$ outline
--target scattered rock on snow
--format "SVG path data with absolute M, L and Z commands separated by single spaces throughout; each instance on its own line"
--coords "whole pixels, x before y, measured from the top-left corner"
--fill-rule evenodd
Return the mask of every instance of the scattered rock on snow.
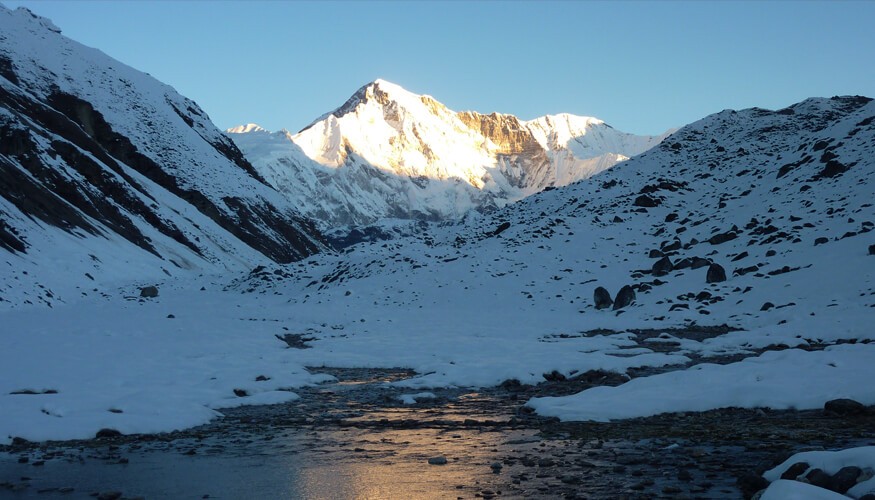
M 613 309 L 617 310 L 627 306 L 633 303 L 636 299 L 636 295 L 634 289 L 628 285 L 624 285 L 620 290 L 614 300 Z
M 600 286 L 595 289 L 594 294 L 594 298 L 595 308 L 600 310 L 601 309 L 609 308 L 613 303 L 612 299 L 609 292 L 603 287 Z
M 868 254 L 871 255 L 875 255 L 875 244 L 871 245 L 869 245 L 868 250 Z
M 140 287 L 140 297 L 147 298 L 154 298 L 158 296 L 158 288 L 155 286 Z
M 712 263 L 709 267 L 707 272 L 706 281 L 708 283 L 717 283 L 726 281 L 726 274 L 724 268 L 718 264 Z
M 673 265 L 671 259 L 668 257 L 663 257 L 655 263 L 652 267 L 652 272 L 654 276 L 663 276 L 667 274 L 673 270 Z

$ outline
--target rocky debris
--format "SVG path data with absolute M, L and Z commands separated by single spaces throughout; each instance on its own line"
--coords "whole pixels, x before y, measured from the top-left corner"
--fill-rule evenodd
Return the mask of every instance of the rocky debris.
M 718 264 L 712 263 L 707 270 L 706 283 L 717 283 L 727 281 L 726 273 L 724 268 Z
M 445 456 L 437 456 L 436 457 L 432 457 L 428 459 L 428 463 L 431 465 L 446 465 L 448 462 Z
M 775 306 L 776 305 L 771 302 L 766 302 L 761 306 L 760 311 L 767 311 L 775 307 Z
M 306 337 L 301 334 L 295 334 L 287 333 L 283 335 L 275 334 L 275 337 L 281 341 L 285 342 L 289 348 L 300 349 L 306 349 L 312 347 L 305 343 L 310 341 L 317 340 L 313 337 Z
M 829 242 L 829 239 L 826 237 L 817 237 L 814 242 L 814 246 L 819 246 L 817 245 L 825 244 Z
M 594 294 L 594 300 L 595 308 L 600 310 L 601 309 L 609 308 L 613 303 L 613 299 L 612 299 L 608 290 L 600 286 L 595 289 Z
M 236 397 L 246 397 L 249 395 L 247 391 L 243 389 L 236 388 L 232 390 Z
M 863 404 L 851 399 L 841 399 L 830 400 L 824 404 L 824 412 L 840 416 L 855 415 L 862 415 L 867 413 L 867 409 Z
M 636 299 L 636 295 L 634 289 L 628 285 L 624 285 L 617 294 L 615 300 L 614 298 L 613 310 L 621 309 L 633 303 Z
M 869 245 L 868 250 L 868 255 L 875 255 L 875 244 L 871 244 L 873 245 Z
M 555 370 L 551 371 L 553 372 L 543 374 L 543 378 L 547 381 L 552 382 L 560 382 L 566 380 L 566 376 L 559 372 Z
M 672 261 L 669 257 L 663 257 L 659 260 L 653 264 L 651 271 L 654 276 L 662 276 L 666 275 L 671 272 L 674 268 Z
M 154 298 L 158 296 L 158 288 L 155 286 L 140 287 L 140 297 L 145 298 Z

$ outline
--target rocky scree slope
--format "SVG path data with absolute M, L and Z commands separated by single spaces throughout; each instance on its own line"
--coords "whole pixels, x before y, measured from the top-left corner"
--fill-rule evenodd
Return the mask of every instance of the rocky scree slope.
M 87 294 L 97 281 L 143 278 L 189 270 L 203 271 L 248 268 L 264 262 L 291 262 L 325 248 L 319 232 L 267 183 L 195 103 L 175 92 L 171 87 L 63 36 L 54 24 L 22 8 L 12 11 L 0 5 L 0 259 L 3 263 L 0 303 L 51 303 Z
M 564 114 L 523 121 L 511 115 L 452 111 L 431 97 L 414 94 L 390 82 L 378 80 L 359 89 L 343 106 L 321 117 L 295 135 L 285 130 L 273 134 L 252 123 L 226 131 L 262 175 L 300 210 L 329 227 L 370 224 L 381 218 L 440 220 L 457 218 L 472 209 L 492 210 L 550 187 L 562 186 L 586 178 L 657 145 L 665 136 L 640 136 L 619 132 L 598 119 Z

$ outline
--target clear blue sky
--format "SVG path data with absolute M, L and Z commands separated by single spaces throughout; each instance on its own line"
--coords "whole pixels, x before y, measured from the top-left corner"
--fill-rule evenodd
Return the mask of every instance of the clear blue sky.
M 454 110 L 513 113 L 524 119 L 561 112 L 599 117 L 622 131 L 655 134 L 727 108 L 763 107 L 780 108 L 811 96 L 861 94 L 875 97 L 875 2 L 740 2 L 574 2 L 449 2 L 117 1 L 5 1 L 8 8 L 23 5 L 55 22 L 67 36 L 102 51 L 171 85 L 200 104 L 221 129 L 252 121 L 272 130 L 296 130 L 343 103 L 359 86 L 381 77 L 417 93 L 430 94 Z

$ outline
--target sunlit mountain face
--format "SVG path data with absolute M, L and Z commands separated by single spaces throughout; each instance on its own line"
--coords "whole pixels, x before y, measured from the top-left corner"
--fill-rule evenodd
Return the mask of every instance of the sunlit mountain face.
M 262 175 L 302 212 L 320 221 L 327 227 L 368 224 L 382 218 L 442 220 L 457 218 L 472 210 L 489 211 L 548 188 L 562 186 L 585 179 L 658 144 L 664 136 L 639 136 L 619 132 L 596 118 L 562 114 L 523 121 L 511 115 L 452 111 L 430 96 L 416 95 L 381 79 L 360 88 L 347 102 L 295 134 L 285 131 L 270 133 L 253 123 L 226 131 Z

